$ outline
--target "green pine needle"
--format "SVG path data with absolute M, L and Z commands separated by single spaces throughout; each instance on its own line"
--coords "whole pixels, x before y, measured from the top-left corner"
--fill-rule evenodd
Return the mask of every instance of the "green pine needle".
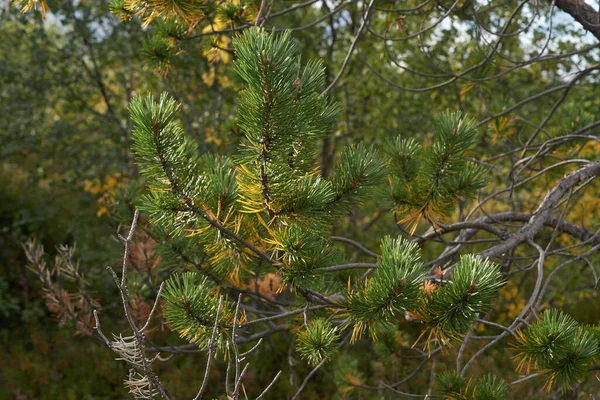
M 285 282 L 290 283 L 293 287 L 301 285 L 309 286 L 309 287 L 318 285 L 325 277 L 325 273 L 318 269 L 335 264 L 338 258 L 338 253 L 333 251 L 328 244 L 318 232 L 313 231 L 305 225 L 296 223 L 289 226 L 284 226 L 279 230 L 273 233 L 276 244 L 276 250 L 281 252 L 281 258 L 283 265 L 282 275 Z
M 479 165 L 466 160 L 466 152 L 477 143 L 477 129 L 474 121 L 463 117 L 461 113 L 448 111 L 436 119 L 433 145 L 422 149 L 413 139 L 398 137 L 386 143 L 386 152 L 389 157 L 388 164 L 391 176 L 390 183 L 390 194 L 396 205 L 395 211 L 403 217 L 399 222 L 407 225 L 413 233 L 420 221 L 424 219 L 435 225 L 437 220 L 444 220 L 448 212 L 456 205 L 458 200 L 474 196 L 475 191 L 485 186 L 487 174 L 485 169 Z
M 368 329 L 372 337 L 376 338 L 378 329 L 382 325 L 389 325 L 404 317 L 406 312 L 413 309 L 418 305 L 419 297 L 419 289 L 425 275 L 420 256 L 418 245 L 401 238 L 393 239 L 388 236 L 382 240 L 381 249 L 382 253 L 372 278 L 366 281 L 364 285 L 360 288 L 350 291 L 347 298 L 347 313 L 354 326 L 352 341 L 359 339 L 365 329 Z
M 506 399 L 510 391 L 510 387 L 506 381 L 497 377 L 491 373 L 475 381 L 474 395 L 473 400 L 501 400 Z
M 544 312 L 540 320 L 528 326 L 526 330 L 517 332 L 517 341 L 514 345 L 517 352 L 515 359 L 519 361 L 518 369 L 529 372 L 533 369 L 542 373 L 547 377 L 546 389 L 550 390 L 552 386 L 557 385 L 564 391 L 586 378 L 590 372 L 590 368 L 599 354 L 599 343 L 598 339 L 591 330 L 581 327 L 573 318 L 559 310 L 553 309 Z
M 479 315 L 484 313 L 488 310 L 495 295 L 505 282 L 502 278 L 499 267 L 491 262 L 472 255 L 463 255 L 455 267 L 450 279 L 440 287 L 433 287 L 429 290 L 422 293 L 422 303 L 419 309 L 414 311 L 415 317 L 427 323 L 433 337 L 437 339 L 442 345 L 447 343 L 447 339 L 456 337 L 465 334 Z M 426 346 L 431 345 L 428 340 Z
M 485 376 L 476 380 L 468 379 L 453 372 L 442 372 L 436 376 L 435 388 L 437 393 L 447 400 L 501 400 L 506 399 L 510 389 L 509 385 L 502 379 L 500 379 L 491 374 Z
M 352 206 L 364 200 L 366 196 L 372 194 L 374 187 L 383 183 L 386 174 L 384 161 L 379 158 L 378 153 L 374 148 L 367 148 L 361 143 L 357 143 L 346 147 L 341 154 L 338 163 L 332 173 L 331 180 L 335 196 L 330 205 L 332 213 L 346 214 Z
M 165 302 L 163 313 L 168 325 L 182 337 L 192 343 L 196 343 L 199 348 L 206 348 L 209 344 L 217 315 L 220 297 L 216 295 L 216 290 L 211 286 L 206 277 L 198 277 L 197 273 L 187 272 L 182 274 L 174 275 L 166 281 L 165 289 L 162 296 Z M 222 350 L 226 350 L 228 341 L 230 339 L 233 322 L 233 312 L 228 302 L 224 300 L 219 319 L 215 345 Z
M 315 366 L 325 359 L 330 359 L 334 356 L 338 349 L 338 345 L 340 337 L 340 333 L 337 328 L 332 327 L 330 322 L 323 318 L 314 318 L 308 325 L 307 329 L 300 331 L 297 337 L 296 348 L 302 358 L 306 360 L 311 366 Z
M 443 372 L 436 375 L 435 385 L 436 393 L 442 396 L 443 399 L 454 400 L 472 400 L 473 394 L 473 388 L 472 381 L 468 381 L 463 377 L 453 372 Z

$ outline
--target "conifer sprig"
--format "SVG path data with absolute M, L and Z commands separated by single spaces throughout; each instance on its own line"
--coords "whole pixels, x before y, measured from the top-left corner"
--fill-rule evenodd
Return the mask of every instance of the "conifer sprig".
M 157 35 L 154 35 L 145 40 L 142 45 L 141 53 L 150 65 L 163 77 L 167 75 L 171 66 L 172 58 L 178 54 L 179 50 L 174 45 L 164 38 Z
M 132 134 L 134 142 L 132 148 L 141 173 L 148 179 L 148 186 L 159 191 L 173 187 L 178 187 L 185 182 L 185 173 L 195 166 L 194 158 L 196 148 L 195 143 L 187 140 L 181 127 L 175 120 L 179 105 L 176 101 L 167 94 L 163 92 L 157 101 L 150 95 L 134 99 L 130 106 L 131 117 L 134 127 Z M 191 155 L 192 163 L 188 162 Z
M 176 16 L 180 18 L 190 25 L 199 23 L 205 16 L 204 9 L 205 11 L 210 1 L 180 0 L 110 0 L 110 11 L 122 19 L 127 20 L 131 19 L 133 15 L 142 15 L 145 20 L 145 24 L 148 24 L 159 17 L 163 17 L 168 18 Z
M 12 0 L 11 2 L 12 4 L 21 6 L 21 13 L 25 13 L 33 9 L 37 10 L 39 4 L 40 8 L 42 19 L 45 19 L 46 12 L 50 10 L 47 4 L 46 0 Z
M 215 288 L 211 286 L 207 278 L 191 272 L 175 275 L 168 279 L 162 296 L 165 302 L 163 313 L 168 325 L 182 337 L 191 343 L 195 343 L 201 348 L 207 347 L 210 341 L 219 305 L 219 299 Z M 225 350 L 231 337 L 231 330 L 233 325 L 234 313 L 229 303 L 224 301 L 217 325 L 218 333 L 214 343 L 215 347 Z
M 185 137 L 182 129 L 175 119 L 179 104 L 166 94 L 162 94 L 157 102 L 151 95 L 144 98 L 135 98 L 131 106 L 131 113 L 134 124 L 133 137 L 134 141 L 133 148 L 141 172 L 146 178 L 152 193 L 143 199 L 142 209 L 150 214 L 153 223 L 171 228 L 174 235 L 187 232 L 191 235 L 203 235 L 211 253 L 211 260 L 216 261 L 222 266 L 227 264 L 228 260 L 243 261 L 248 257 L 246 249 L 274 265 L 274 260 L 246 238 L 252 236 L 252 230 L 245 219 L 236 213 L 238 186 L 234 178 L 236 172 L 230 160 L 224 157 L 197 156 L 197 145 Z M 226 269 L 235 281 L 239 264 L 230 264 Z
M 393 239 L 390 236 L 383 238 L 381 246 L 382 255 L 378 261 L 374 276 L 367 280 L 362 287 L 350 291 L 347 300 L 347 313 L 354 326 L 352 341 L 359 339 L 366 328 L 370 334 L 375 339 L 379 326 L 392 324 L 418 305 L 419 289 L 425 275 L 420 256 L 418 246 L 401 238 Z
M 490 373 L 479 379 L 468 379 L 453 372 L 442 372 L 436 376 L 436 381 L 435 385 L 437 392 L 441 395 L 443 399 L 452 400 L 501 400 L 506 399 L 510 390 L 509 386 L 503 379 L 499 379 Z
M 320 363 L 323 359 L 330 359 L 337 353 L 340 336 L 339 330 L 331 325 L 331 323 L 324 318 L 314 318 L 308 325 L 305 330 L 301 330 L 298 334 L 296 347 L 302 358 L 306 360 L 310 365 L 315 366 Z
M 514 345 L 517 352 L 515 359 L 519 361 L 518 370 L 524 370 L 528 373 L 532 369 L 547 376 L 547 382 L 545 387 L 548 391 L 556 384 L 563 392 L 587 377 L 594 362 L 600 353 L 598 339 L 590 329 L 580 326 L 573 318 L 559 310 L 552 309 L 545 312 L 539 321 L 529 325 L 527 329 L 517 331 L 517 341 Z
M 505 282 L 502 278 L 499 267 L 491 262 L 472 255 L 462 255 L 448 281 L 444 283 L 439 287 L 433 287 L 428 290 L 423 290 L 420 307 L 412 312 L 413 316 L 427 324 L 430 331 L 430 336 L 438 340 L 442 345 L 447 343 L 448 339 L 455 338 L 466 333 L 479 314 L 486 312 L 490 306 L 492 299 Z M 430 344 L 429 339 L 426 343 L 427 348 Z
M 280 214 L 306 212 L 324 209 L 323 205 L 331 196 L 328 182 L 310 179 L 317 171 L 318 140 L 326 133 L 339 112 L 339 106 L 328 102 L 327 97 L 320 97 L 319 93 L 325 83 L 324 69 L 320 62 L 310 62 L 302 69 L 297 47 L 291 40 L 289 32 L 279 35 L 269 35 L 261 29 L 250 30 L 235 38 L 233 42 L 237 58 L 234 62 L 234 69 L 246 84 L 246 89 L 241 93 L 238 114 L 238 123 L 246 138 L 240 158 L 240 185 L 244 188 L 242 201 L 246 212 L 254 213 L 265 210 L 270 219 Z M 319 204 L 314 204 L 307 210 L 296 204 L 289 204 L 297 198 L 306 203 L 310 202 L 310 191 L 313 187 L 318 194 L 322 194 Z
M 436 120 L 433 145 L 422 149 L 414 140 L 400 137 L 387 142 L 385 151 L 389 157 L 388 164 L 390 175 L 390 192 L 395 204 L 395 211 L 402 216 L 400 223 L 408 225 L 412 234 L 415 230 L 422 218 L 435 226 L 437 221 L 444 219 L 444 215 L 455 205 L 458 199 L 472 196 L 475 191 L 486 184 L 486 172 L 484 168 L 466 159 L 466 152 L 477 142 L 477 131 L 475 122 L 465 118 L 460 112 L 445 112 Z
M 393 175 L 401 178 L 405 185 L 411 183 L 417 176 L 419 170 L 418 159 L 421 146 L 412 138 L 404 138 L 401 136 L 397 136 L 394 138 L 386 140 L 384 145 L 383 150 L 389 157 L 388 164 L 389 172 Z
M 382 183 L 385 177 L 385 165 L 383 160 L 379 158 L 378 152 L 373 147 L 367 148 L 361 143 L 348 145 L 341 153 L 338 163 L 332 173 L 331 180 L 335 196 L 330 206 L 333 212 L 345 214 L 349 211 L 352 206 L 364 200 L 365 196 L 373 192 L 373 188 Z
M 294 287 L 301 285 L 316 286 L 322 286 L 321 281 L 326 278 L 326 274 L 318 269 L 337 263 L 340 258 L 339 254 L 331 249 L 328 243 L 319 233 L 306 228 L 305 224 L 290 224 L 292 225 L 282 227 L 273 234 L 273 241 L 276 251 L 280 252 L 280 258 L 283 267 L 281 271 L 284 281 L 290 283 Z

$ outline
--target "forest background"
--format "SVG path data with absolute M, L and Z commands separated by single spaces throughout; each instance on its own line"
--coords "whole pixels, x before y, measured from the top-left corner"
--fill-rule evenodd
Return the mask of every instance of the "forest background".
M 104 266 L 118 264 L 123 251 L 115 233 L 131 219 L 131 206 L 145 189 L 130 152 L 132 123 L 127 109 L 134 95 L 167 91 L 183 105 L 179 117 L 187 133 L 200 144 L 200 151 L 233 154 L 241 138 L 234 116 L 235 101 L 242 84 L 231 71 L 231 36 L 260 17 L 261 1 L 233 1 L 229 13 L 214 14 L 191 34 L 163 23 L 144 24 L 140 17 L 124 18 L 114 1 L 48 1 L 44 20 L 41 5 L 27 13 L 4 0 L 0 13 L 0 315 L 0 383 L 0 398 L 106 399 L 127 397 L 122 383 L 127 368 L 75 321 L 46 305 L 39 277 L 31 270 L 22 244 L 34 239 L 45 248 L 50 265 L 55 257 L 70 259 L 59 246 L 72 245 L 91 296 L 101 302 L 104 325 L 124 326 L 116 289 Z M 344 106 L 330 137 L 323 140 L 320 153 L 321 169 L 327 176 L 345 144 L 361 141 L 378 146 L 398 133 L 421 142 L 431 139 L 435 118 L 447 109 L 461 111 L 478 121 L 479 141 L 471 156 L 491 168 L 491 184 L 479 198 L 509 186 L 524 148 L 569 134 L 598 136 L 600 97 L 598 82 L 599 36 L 597 25 L 579 21 L 557 2 L 476 1 L 450 2 L 373 1 L 274 1 L 263 15 L 265 28 L 276 30 L 290 29 L 304 59 L 323 58 L 330 95 Z M 532 212 L 549 189 L 576 164 L 579 159 L 597 161 L 600 148 L 598 140 L 582 140 L 549 153 L 562 164 L 547 170 L 547 159 L 518 171 L 524 177 L 533 177 L 501 199 L 482 208 L 485 213 L 495 213 L 509 209 Z M 375 393 L 361 392 L 357 385 L 376 381 L 388 364 L 403 361 L 373 357 L 376 348 L 356 353 L 315 378 L 318 384 L 310 387 L 305 398 L 369 398 Z M 596 324 L 600 308 L 596 274 L 592 282 L 588 264 L 582 263 L 553 283 L 548 305 L 561 308 L 581 323 Z M 380 199 L 374 198 L 345 218 L 334 228 L 337 235 L 350 237 L 370 248 L 378 248 L 380 236 L 402 233 L 391 212 L 382 212 Z M 176 399 L 193 396 L 198 388 L 198 363 L 204 363 L 203 355 L 176 355 L 158 368 L 162 378 L 173 386 Z M 598 229 L 600 200 L 597 182 L 589 182 L 561 212 L 594 233 Z M 523 272 L 506 285 L 494 307 L 495 321 L 511 321 L 524 306 L 533 281 Z M 140 236 L 131 253 L 140 281 L 164 276 L 167 267 L 155 253 L 153 238 Z M 503 376 L 515 376 L 508 348 L 499 347 L 478 360 L 473 371 L 492 371 Z M 276 352 L 265 351 L 253 374 L 272 377 L 283 365 Z M 512 392 L 521 398 L 540 398 L 540 385 L 525 381 Z M 153 302 L 141 292 L 133 307 L 143 320 Z M 453 210 L 447 221 L 462 221 L 469 200 L 462 200 Z M 422 247 L 424 260 L 436 259 L 442 246 L 434 243 Z M 277 284 L 266 282 L 255 290 L 268 297 L 277 297 Z M 599 387 L 583 385 L 569 396 L 590 394 Z M 266 345 L 278 350 L 286 347 L 285 339 L 274 338 Z M 168 327 L 157 323 L 154 334 L 169 337 Z M 509 18 L 515 23 L 498 37 L 489 32 L 499 32 Z M 561 233 L 551 239 L 568 246 L 569 236 Z M 439 21 L 425 33 L 417 34 L 426 22 Z M 306 375 L 309 366 L 299 366 L 298 376 Z M 422 222 L 416 233 L 424 233 L 429 226 Z M 430 376 L 417 376 L 426 387 Z M 210 379 L 217 383 L 221 377 L 217 371 Z M 334 372 L 344 367 L 341 381 Z M 500 45 L 488 54 L 497 37 Z M 480 250 L 485 243 L 476 243 L 470 246 Z M 388 40 L 393 35 L 407 40 Z M 590 255 L 592 265 L 599 255 Z

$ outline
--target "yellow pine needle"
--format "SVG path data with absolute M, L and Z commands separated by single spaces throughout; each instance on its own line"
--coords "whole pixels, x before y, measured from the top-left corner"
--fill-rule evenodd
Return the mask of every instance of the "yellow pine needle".
M 405 227 L 409 232 L 412 236 L 414 234 L 422 217 L 422 213 L 420 212 L 415 212 L 408 215 L 402 219 L 397 222 L 397 224 Z
M 160 15 L 155 9 L 154 11 L 152 11 L 150 15 L 145 18 L 143 23 L 142 24 L 142 28 L 146 28 L 154 19 Z M 138 14 L 143 14 L 146 10 L 147 9 L 143 8 L 138 11 Z
M 277 294 L 281 294 L 287 287 L 288 286 L 284 283 L 282 283 L 277 289 L 275 293 Z
M 182 337 L 182 338 L 186 336 L 189 332 L 191 328 L 192 327 L 189 327 L 184 329 L 179 332 L 180 337 Z
M 427 329 L 426 329 L 421 332 L 421 333 L 415 341 L 411 347 L 412 348 L 414 348 L 420 340 L 425 334 L 426 332 L 427 334 Z
M 554 383 L 556 379 L 556 375 L 553 373 L 554 374 L 550 374 L 550 376 L 548 380 L 545 383 L 543 387 L 543 391 L 548 394 L 551 390 Z M 569 389 L 572 387 L 569 385 L 566 387 Z
M 465 388 L 465 392 L 468 393 L 469 393 L 469 389 L 474 383 L 474 378 L 475 377 L 471 376 Z
M 210 218 L 214 220 L 218 220 L 218 219 L 213 212 L 205 203 L 202 202 L 198 204 L 201 208 Z
M 220 195 L 219 194 L 217 201 L 217 211 L 216 218 L 218 221 L 220 216 L 222 205 L 222 199 Z
M 42 20 L 44 20 L 46 15 L 46 12 L 50 10 L 48 6 L 47 5 L 45 0 L 28 0 L 27 3 L 22 6 L 21 11 L 22 13 L 26 13 L 32 9 L 37 9 L 38 4 L 40 5 L 42 17 Z M 18 3 L 18 0 L 14 0 L 13 3 L 16 4 Z
M 235 267 L 233 271 L 232 270 L 227 279 L 234 287 L 238 287 L 241 286 L 241 280 L 239 274 L 239 267 Z
M 234 209 L 235 208 L 231 207 L 225 217 L 222 222 L 224 226 L 226 223 L 227 225 L 227 223 L 233 214 L 234 213 Z M 239 232 L 239 228 L 240 224 L 237 217 L 236 218 L 234 221 L 234 230 L 237 234 Z
M 257 212 L 256 217 L 260 224 L 266 228 L 268 232 L 271 237 L 275 237 L 275 235 L 273 231 L 269 226 L 264 220 L 261 216 L 259 212 L 258 214 Z
M 211 227 L 209 226 L 207 227 L 196 229 L 194 229 L 190 228 L 184 230 L 187 232 L 191 232 L 184 237 L 193 237 L 201 234 L 209 230 L 210 230 Z
M 350 339 L 350 343 L 354 343 L 361 338 L 365 327 L 364 325 L 365 325 L 363 321 L 358 321 L 355 325 L 353 329 L 352 334 Z
M 320 165 L 315 165 L 315 167 L 310 171 L 308 173 L 309 176 L 314 176 L 318 174 L 320 174 L 321 170 Z

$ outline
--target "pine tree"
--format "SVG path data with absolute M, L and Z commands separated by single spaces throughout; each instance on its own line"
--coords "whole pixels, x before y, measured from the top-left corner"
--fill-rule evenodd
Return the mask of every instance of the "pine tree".
M 417 244 L 403 238 L 384 237 L 375 264 L 344 264 L 344 254 L 333 247 L 330 239 L 335 221 L 372 195 L 384 195 L 386 185 L 401 223 L 409 223 L 412 232 L 421 220 L 436 228 L 444 213 L 485 185 L 486 170 L 466 159 L 467 152 L 475 143 L 478 135 L 474 123 L 458 113 L 443 113 L 437 121 L 432 145 L 423 147 L 410 138 L 398 137 L 388 142 L 383 152 L 357 142 L 342 151 L 329 180 L 320 175 L 318 163 L 319 140 L 327 135 L 341 107 L 320 93 L 325 85 L 323 64 L 311 60 L 303 65 L 290 33 L 268 34 L 260 29 L 249 29 L 234 39 L 235 56 L 234 69 L 245 85 L 239 96 L 237 121 L 244 138 L 236 157 L 198 154 L 198 146 L 187 138 L 177 121 L 178 103 L 167 94 L 137 97 L 131 104 L 135 158 L 150 190 L 139 207 L 148 214 L 156 232 L 163 232 L 164 239 L 196 249 L 203 261 L 195 271 L 169 277 L 164 293 L 166 322 L 183 338 L 206 348 L 216 328 L 218 348 L 226 357 L 235 341 L 234 329 L 243 329 L 253 321 L 233 314 L 233 300 L 226 300 L 222 310 L 216 295 L 258 278 L 257 264 L 267 265 L 259 274 L 274 273 L 281 277 L 284 289 L 294 293 L 298 310 L 304 309 L 304 327 L 300 321 L 296 347 L 300 355 L 314 367 L 334 357 L 346 334 L 356 343 L 366 330 L 375 341 L 380 331 L 395 327 L 408 316 L 423 323 L 420 344 L 430 349 L 440 345 L 442 349 L 466 334 L 478 317 L 486 313 L 504 282 L 498 266 L 477 256 L 463 255 L 454 266 L 428 274 L 421 260 Z M 550 371 L 549 382 L 556 381 L 565 388 L 581 379 L 591 359 L 598 355 L 598 344 L 592 333 L 573 327 L 559 341 L 539 342 L 568 322 L 550 317 L 519 334 L 520 364 Z M 439 375 L 437 387 L 446 398 L 503 398 L 508 390 L 505 382 L 492 376 L 471 380 L 458 375 Z M 343 274 L 353 268 L 370 268 L 364 276 Z M 554 346 L 560 348 L 560 358 L 547 359 Z M 308 312 L 309 307 L 319 308 L 319 312 Z
M 201 154 L 197 144 L 187 138 L 178 121 L 178 111 L 184 107 L 168 95 L 138 97 L 132 104 L 134 153 L 149 190 L 139 206 L 151 219 L 141 228 L 157 242 L 164 270 L 142 287 L 158 295 L 146 322 L 141 328 L 133 321 L 126 281 L 130 237 L 119 237 L 126 247 L 121 280 L 111 268 L 133 336 L 103 336 L 97 315 L 85 304 L 84 331 L 90 332 L 94 317 L 99 338 L 132 367 L 126 385 L 136 397 L 168 397 L 151 365 L 157 358 L 147 357 L 145 330 L 158 307 L 171 329 L 189 343 L 182 350 L 208 351 L 205 377 L 196 399 L 203 396 L 212 360 L 218 355 L 236 366 L 231 389 L 228 367 L 225 389 L 229 398 L 240 398 L 240 361 L 249 352 L 241 353 L 237 346 L 284 330 L 296 335 L 294 345 L 298 356 L 313 368 L 294 396 L 323 364 L 335 365 L 335 383 L 355 387 L 419 397 L 382 381 L 375 387 L 362 384 L 357 361 L 344 352 L 351 348 L 373 349 L 387 366 L 395 363 L 402 350 L 416 351 L 426 362 L 460 341 L 455 372 L 432 369 L 428 392 L 447 399 L 480 399 L 507 398 L 511 385 L 493 374 L 467 377 L 465 371 L 481 353 L 510 335 L 516 368 L 527 374 L 511 384 L 538 377 L 547 391 L 568 391 L 599 369 L 600 327 L 587 326 L 541 302 L 555 272 L 571 262 L 586 260 L 599 284 L 592 260 L 587 259 L 599 246 L 596 233 L 568 221 L 568 205 L 600 172 L 600 163 L 585 159 L 584 147 L 571 144 L 575 140 L 593 140 L 594 117 L 583 109 L 593 106 L 593 89 L 562 113 L 557 112 L 568 91 L 587 80 L 597 66 L 587 66 L 565 84 L 532 96 L 527 85 L 516 91 L 513 85 L 501 92 L 489 84 L 514 70 L 528 74 L 533 63 L 576 55 L 579 60 L 589 49 L 544 43 L 539 55 L 527 62 L 510 60 L 524 48 L 510 44 L 530 28 L 539 29 L 529 16 L 531 4 L 520 3 L 514 11 L 480 5 L 441 2 L 412 9 L 396 9 L 392 2 L 342 2 L 330 13 L 328 1 L 321 4 L 330 29 L 322 38 L 358 21 L 357 30 L 345 33 L 352 43 L 338 75 L 326 89 L 323 66 L 317 62 L 302 63 L 290 34 L 272 35 L 254 28 L 231 40 L 230 35 L 254 25 L 276 30 L 287 25 L 274 18 L 303 7 L 317 8 L 310 1 L 279 10 L 260 0 L 110 0 L 110 10 L 124 20 L 142 17 L 144 27 L 152 22 L 152 30 L 140 53 L 164 76 L 177 55 L 188 53 L 192 42 L 209 61 L 229 62 L 235 49 L 234 71 L 244 84 L 239 96 L 236 130 L 244 137 L 236 157 Z M 362 43 L 362 63 L 384 81 L 405 91 L 425 91 L 445 87 L 456 89 L 461 108 L 486 114 L 478 123 L 493 129 L 492 143 L 521 129 L 508 115 L 512 114 L 535 130 L 530 138 L 497 158 L 510 157 L 520 150 L 521 157 L 492 167 L 509 169 L 504 188 L 485 198 L 463 219 L 462 206 L 487 184 L 487 162 L 471 158 L 479 139 L 478 124 L 461 113 L 448 111 L 438 117 L 423 144 L 404 134 L 388 140 L 381 148 L 355 142 L 336 155 L 333 172 L 319 170 L 320 140 L 328 139 L 341 107 L 325 96 L 343 74 L 356 67 L 348 62 Z M 447 34 L 427 38 L 437 47 L 451 48 L 466 59 L 448 60 L 446 52 L 405 57 L 404 39 L 424 38 L 410 33 L 389 46 L 387 33 L 412 32 L 416 24 L 403 17 L 413 13 L 433 20 L 440 9 L 444 15 L 430 27 L 442 26 L 447 16 L 473 27 L 473 44 L 447 40 Z M 377 254 L 348 239 L 333 236 L 340 221 L 374 199 L 382 210 L 391 210 L 403 234 L 382 237 Z M 508 326 L 486 320 L 497 294 L 519 259 L 534 260 L 520 271 L 538 271 L 531 296 Z M 586 166 L 556 183 L 553 174 L 545 174 L 552 188 L 533 214 L 522 213 L 513 202 L 514 189 L 548 171 L 574 161 Z M 71 296 L 58 281 L 74 277 L 59 265 L 51 274 L 39 256 L 31 265 L 47 287 L 54 287 L 47 306 L 64 319 L 76 320 Z M 555 4 L 593 32 L 596 12 L 585 4 L 587 17 L 573 11 L 567 0 Z M 482 204 L 508 190 L 512 211 L 489 214 Z M 435 261 L 421 261 L 419 246 L 429 240 L 447 246 Z M 356 262 L 334 242 L 342 240 L 375 259 L 375 263 Z M 498 242 L 479 254 L 502 260 L 502 267 L 479 255 L 459 254 L 463 243 L 475 247 L 486 242 Z M 43 17 L 48 7 L 45 0 L 12 0 L 24 11 L 39 9 Z M 379 52 L 381 42 L 362 39 L 371 36 L 383 39 L 388 60 L 371 65 L 367 53 Z M 488 341 L 460 368 L 468 339 Z M 545 249 L 533 241 L 542 226 L 556 230 Z M 260 282 L 271 282 L 271 292 L 284 293 L 286 301 L 280 304 L 257 289 Z M 525 106 L 565 88 L 562 99 L 533 107 Z M 579 245 L 554 248 L 563 232 L 582 241 Z M 560 83 L 569 69 L 560 62 L 547 76 Z M 499 21 L 508 17 L 507 25 L 494 33 L 483 14 Z M 461 203 L 461 223 L 443 225 Z M 571 258 L 557 266 L 546 259 L 546 255 Z M 521 243 L 540 253 L 531 256 L 516 250 Z M 419 80 L 394 79 L 399 68 Z M 554 46 L 568 52 L 547 57 L 542 54 Z M 502 333 L 477 337 L 484 325 Z M 534 121 L 544 107 L 552 107 L 540 124 Z M 421 81 L 449 79 L 429 87 L 421 87 Z M 477 88 L 481 101 L 464 101 Z M 521 132 L 503 144 L 511 146 L 522 139 Z M 82 276 L 75 277 L 82 295 L 86 283 Z M 442 237 L 450 232 L 460 232 L 450 243 Z M 506 35 L 512 22 L 524 28 Z M 470 240 L 477 231 L 494 236 Z M 586 253 L 576 253 L 584 245 L 596 246 Z M 549 216 L 564 204 L 562 217 Z M 395 381 L 400 384 L 413 377 L 412 372 Z M 430 227 L 422 237 L 415 234 L 423 226 Z M 553 271 L 544 277 L 545 261 Z M 487 43 L 489 34 L 499 41 Z M 419 83 L 414 89 L 402 85 Z M 97 79 L 102 80 L 94 61 Z
M 169 94 L 140 96 L 130 106 L 136 162 L 149 190 L 138 207 L 146 213 L 165 258 L 172 266 L 185 265 L 193 270 L 170 275 L 163 291 L 163 314 L 169 327 L 190 343 L 240 363 L 236 334 L 270 320 L 289 318 L 290 328 L 297 332 L 296 349 L 300 357 L 316 368 L 333 359 L 346 341 L 357 347 L 364 340 L 377 340 L 381 333 L 389 346 L 399 346 L 394 335 L 405 319 L 420 322 L 421 332 L 414 344 L 431 352 L 443 351 L 461 340 L 488 311 L 505 280 L 498 265 L 476 255 L 461 255 L 457 260 L 426 270 L 417 243 L 401 236 L 381 238 L 380 254 L 365 250 L 377 259 L 375 263 L 349 263 L 331 239 L 335 222 L 372 196 L 389 197 L 399 224 L 408 226 L 411 235 L 422 221 L 438 231 L 447 213 L 486 184 L 486 169 L 466 159 L 477 140 L 476 124 L 458 112 L 445 112 L 437 119 L 431 145 L 421 145 L 411 138 L 399 136 L 387 142 L 382 151 L 359 142 L 343 149 L 329 178 L 322 176 L 319 169 L 319 142 L 328 135 L 341 107 L 322 93 L 325 85 L 324 66 L 316 60 L 303 64 L 290 33 L 271 34 L 254 27 L 235 37 L 235 71 L 245 85 L 239 95 L 237 123 L 243 138 L 237 155 L 230 157 L 199 153 L 197 144 L 187 138 L 176 117 L 180 106 Z M 525 330 L 513 333 L 513 326 L 504 329 L 518 337 L 514 345 L 520 369 L 538 371 L 547 377 L 547 387 L 557 384 L 563 391 L 585 378 L 599 354 L 597 329 L 582 327 L 565 315 L 551 310 Z M 459 362 L 456 373 L 442 373 L 436 377 L 436 388 L 444 399 L 505 399 L 510 386 L 495 375 L 466 378 Z M 278 276 L 282 283 L 278 291 L 288 291 L 293 299 L 289 313 L 253 320 L 243 312 L 244 287 L 266 275 Z M 366 268 L 367 272 L 359 276 L 352 271 Z M 239 293 L 237 304 L 228 294 Z

